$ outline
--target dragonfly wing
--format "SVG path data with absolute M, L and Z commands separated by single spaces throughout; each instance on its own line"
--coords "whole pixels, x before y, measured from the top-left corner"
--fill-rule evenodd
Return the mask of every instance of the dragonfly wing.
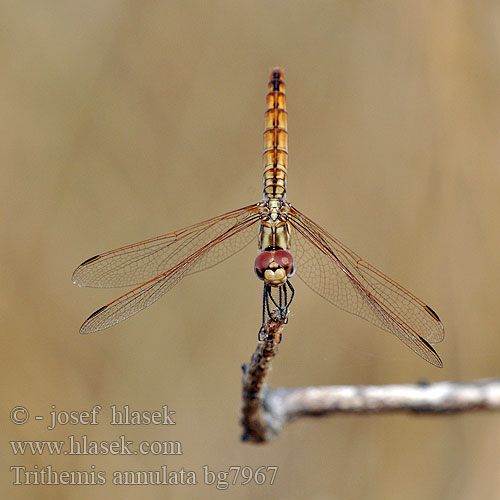
M 203 259 L 198 259 L 188 270 L 187 275 L 213 266 L 233 255 L 246 246 L 252 240 L 252 235 L 247 232 L 238 231 L 237 228 L 243 228 L 248 221 L 258 222 L 258 210 L 256 205 L 251 205 L 219 216 L 174 232 L 129 245 L 97 255 L 83 262 L 75 271 L 72 278 L 74 283 L 80 286 L 101 287 L 115 287 L 128 286 L 140 284 L 164 273 L 196 251 L 226 232 L 231 231 L 233 236 L 230 240 L 224 240 Z
M 83 324 L 80 329 L 80 333 L 91 333 L 108 328 L 132 316 L 155 302 L 171 289 L 185 276 L 191 273 L 208 267 L 230 256 L 220 249 L 226 247 L 228 242 L 238 236 L 243 241 L 247 241 L 250 235 L 254 233 L 254 224 L 260 219 L 248 214 L 246 216 L 203 246 L 199 248 L 165 272 L 148 281 L 94 312 Z
M 443 363 L 431 345 L 444 339 L 444 328 L 437 314 L 427 305 L 400 285 L 366 262 L 310 219 L 291 206 L 288 221 L 292 228 L 292 248 L 297 265 L 297 274 L 310 288 L 328 301 L 342 309 L 354 314 L 395 335 L 421 357 L 436 366 L 441 367 Z

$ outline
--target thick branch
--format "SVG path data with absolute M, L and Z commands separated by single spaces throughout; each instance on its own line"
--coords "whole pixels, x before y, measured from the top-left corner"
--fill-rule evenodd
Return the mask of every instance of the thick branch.
M 266 442 L 276 437 L 288 422 L 300 417 L 345 414 L 407 413 L 434 415 L 452 414 L 476 410 L 500 410 L 500 379 L 489 379 L 463 383 L 444 382 L 378 386 L 324 386 L 314 387 L 269 389 L 264 382 L 265 378 L 277 353 L 282 331 L 287 320 L 274 311 L 271 317 L 261 329 L 258 346 L 249 363 L 243 365 L 243 392 L 242 425 L 244 429 L 242 439 L 253 442 Z
M 283 424 L 301 416 L 318 416 L 340 414 L 414 413 L 435 415 L 457 413 L 475 410 L 500 409 L 500 379 L 491 379 L 464 383 L 441 382 L 426 384 L 410 384 L 375 386 L 326 386 L 269 390 L 264 401 L 265 409 L 272 414 L 275 421 L 279 420 Z

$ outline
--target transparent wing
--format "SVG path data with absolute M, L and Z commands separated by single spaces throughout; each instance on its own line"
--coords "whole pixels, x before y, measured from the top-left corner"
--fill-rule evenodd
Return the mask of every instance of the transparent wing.
M 416 353 L 435 366 L 442 367 L 442 361 L 430 344 L 441 342 L 444 337 L 444 328 L 437 314 L 422 301 L 391 279 L 366 262 L 310 219 L 290 206 L 289 223 L 292 228 L 292 249 L 296 262 L 297 274 L 310 288 L 328 301 L 342 309 L 354 314 L 395 335 Z
M 200 248 L 205 246 L 217 237 L 246 221 L 254 217 L 256 222 L 258 218 L 258 210 L 256 205 L 251 205 L 219 216 L 177 231 L 129 245 L 97 255 L 83 262 L 75 271 L 72 276 L 73 282 L 79 286 L 102 287 L 116 287 L 137 285 L 160 275 L 165 272 Z M 208 268 L 224 260 L 240 250 L 251 241 L 251 233 L 234 232 L 233 237 L 215 248 L 203 259 L 199 259 L 190 267 L 188 274 Z
M 126 319 L 152 304 L 160 298 L 172 288 L 185 276 L 195 271 L 206 268 L 228 257 L 228 250 L 235 250 L 235 238 L 239 238 L 243 242 L 248 241 L 252 234 L 255 238 L 255 230 L 252 226 L 259 220 L 258 214 L 247 213 L 246 216 L 233 218 L 233 224 L 229 229 L 219 220 L 218 226 L 221 231 L 218 235 L 201 247 L 196 249 L 192 253 L 165 272 L 148 281 L 94 312 L 83 324 L 80 329 L 80 333 L 91 333 L 105 329 Z

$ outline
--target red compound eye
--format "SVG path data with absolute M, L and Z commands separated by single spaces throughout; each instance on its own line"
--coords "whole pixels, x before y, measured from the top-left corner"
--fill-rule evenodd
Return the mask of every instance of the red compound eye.
M 255 272 L 259 278 L 259 279 L 264 280 L 264 274 L 265 270 L 269 267 L 269 265 L 273 260 L 273 252 L 269 251 L 261 251 L 257 256 L 255 260 L 254 268 Z
M 275 261 L 277 262 L 279 266 L 283 268 L 286 272 L 288 277 L 292 276 L 295 270 L 293 257 L 292 257 L 291 253 L 286 250 L 276 250 L 273 256 Z
M 292 276 L 295 271 L 294 261 L 292 255 L 288 251 L 280 249 L 275 251 L 263 251 L 258 254 L 255 260 L 254 269 L 259 279 L 264 280 L 264 273 L 274 261 L 274 268 L 280 267 L 284 269 L 288 277 Z

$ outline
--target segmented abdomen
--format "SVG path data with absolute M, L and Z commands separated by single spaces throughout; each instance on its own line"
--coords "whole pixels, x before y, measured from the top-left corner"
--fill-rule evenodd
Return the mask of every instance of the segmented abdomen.
M 283 73 L 281 69 L 277 68 L 272 70 L 270 80 L 268 85 L 267 106 L 265 117 L 263 162 L 264 199 L 272 198 L 283 199 L 286 193 L 287 167 L 287 160 L 288 156 L 287 147 L 288 140 L 287 125 L 287 117 L 285 91 L 285 87 L 283 79 Z

